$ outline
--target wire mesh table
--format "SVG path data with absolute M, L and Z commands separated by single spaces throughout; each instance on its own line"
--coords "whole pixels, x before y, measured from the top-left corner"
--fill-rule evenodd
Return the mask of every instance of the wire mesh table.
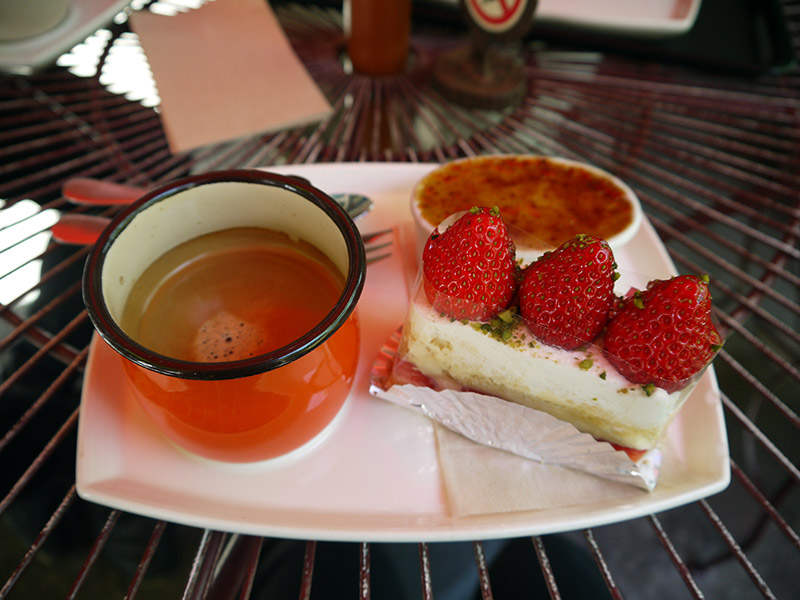
M 335 8 L 280 5 L 276 11 L 295 49 L 335 109 L 322 124 L 261 135 L 175 156 L 169 152 L 151 91 L 133 90 L 115 64 L 138 47 L 122 16 L 43 73 L 0 78 L 0 346 L 0 531 L 0 598 L 71 597 L 247 598 L 252 597 L 468 597 L 637 598 L 797 598 L 795 573 L 800 564 L 800 395 L 800 73 L 794 68 L 781 73 L 736 74 L 533 41 L 521 49 L 529 89 L 523 103 L 503 111 L 472 110 L 446 102 L 430 87 L 430 66 L 437 55 L 458 41 L 457 34 L 414 34 L 412 63 L 405 75 L 376 79 L 350 73 L 341 59 L 342 17 Z M 716 364 L 730 447 L 732 482 L 724 492 L 679 508 L 614 525 L 528 538 L 453 543 L 383 544 L 264 539 L 154 520 L 88 503 L 77 496 L 74 477 L 80 391 L 92 331 L 80 298 L 80 272 L 88 249 L 55 244 L 47 232 L 60 211 L 113 215 L 113 210 L 72 207 L 60 194 L 65 179 L 80 175 L 146 186 L 191 173 L 216 169 L 350 161 L 434 162 L 487 153 L 535 153 L 580 159 L 615 173 L 635 189 L 650 220 L 680 271 L 710 273 L 718 320 L 731 332 Z M 795 53 L 800 45 L 800 1 L 784 0 L 781 6 Z

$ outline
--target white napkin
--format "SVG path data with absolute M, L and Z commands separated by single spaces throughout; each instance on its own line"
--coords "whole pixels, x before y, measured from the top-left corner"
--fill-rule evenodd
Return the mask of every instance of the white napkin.
M 331 112 L 331 107 L 293 51 L 268 3 L 263 0 L 214 0 L 197 9 L 173 16 L 165 16 L 143 11 L 134 12 L 129 23 L 139 37 L 154 76 L 161 101 L 161 116 L 170 149 L 176 153 L 245 136 L 318 121 Z
M 580 471 L 551 464 L 545 464 L 473 442 L 465 437 L 437 424 L 436 431 L 439 463 L 447 495 L 448 505 L 453 516 L 464 516 L 557 508 L 616 500 L 621 502 L 649 493 L 632 486 L 600 478 Z
M 645 494 L 654 489 L 659 477 L 662 453 L 655 448 L 634 464 L 626 454 L 577 430 L 574 426 L 540 411 L 482 394 L 449 390 L 436 391 L 424 386 L 392 384 L 392 367 L 400 337 L 398 331 L 382 349 L 372 368 L 370 394 L 424 415 L 435 423 L 438 460 L 451 514 L 461 516 L 556 508 L 610 501 L 624 501 Z

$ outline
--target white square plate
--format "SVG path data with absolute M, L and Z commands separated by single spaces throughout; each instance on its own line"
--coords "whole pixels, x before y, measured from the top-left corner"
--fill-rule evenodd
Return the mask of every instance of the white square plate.
M 119 368 L 109 348 L 96 337 L 91 348 L 84 383 L 78 435 L 77 490 L 84 499 L 139 514 L 205 528 L 267 536 L 323 540 L 362 541 L 446 541 L 500 538 L 549 533 L 600 525 L 642 516 L 694 501 L 724 489 L 729 481 L 729 458 L 722 409 L 713 369 L 709 368 L 669 430 L 660 482 L 654 492 L 620 502 L 596 502 L 556 509 L 455 518 L 449 514 L 439 472 L 432 424 L 426 418 L 368 395 L 370 369 L 380 349 L 406 317 L 409 280 L 417 271 L 409 203 L 412 186 L 436 165 L 424 164 L 332 164 L 294 165 L 272 170 L 301 175 L 328 193 L 351 192 L 368 194 L 375 202 L 375 209 L 358 224 L 364 232 L 396 227 L 392 257 L 369 266 L 365 288 L 359 307 L 362 336 L 361 363 L 353 390 L 341 414 L 319 438 L 295 453 L 272 461 L 248 465 L 226 465 L 198 459 L 178 449 L 158 433 L 135 402 L 127 394 Z M 617 254 L 617 262 L 628 270 L 666 278 L 675 270 L 663 246 L 646 220 L 636 237 Z

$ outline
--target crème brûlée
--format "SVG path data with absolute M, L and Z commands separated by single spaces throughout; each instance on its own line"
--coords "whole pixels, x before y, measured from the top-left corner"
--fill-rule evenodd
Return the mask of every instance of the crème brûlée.
M 601 339 L 583 349 L 571 351 L 539 343 L 517 317 L 501 336 L 490 324 L 455 320 L 440 314 L 434 309 L 422 291 L 418 290 L 410 305 L 395 366 L 395 380 L 410 380 L 409 372 L 415 371 L 427 377 L 426 384 L 435 389 L 463 389 L 500 397 L 550 414 L 601 440 L 626 448 L 645 451 L 654 448 L 690 393 L 692 385 L 671 393 L 657 387 L 631 383 L 604 357 Z
M 536 250 L 535 254 L 558 245 L 578 233 L 585 233 L 606 239 L 613 248 L 620 247 L 631 239 L 638 229 L 642 219 L 642 210 L 635 192 L 618 178 L 592 165 L 559 157 L 524 155 L 491 155 L 466 158 L 447 162 L 432 171 L 417 183 L 412 195 L 411 210 L 420 231 L 420 245 L 446 217 L 477 205 L 498 206 L 507 224 L 513 227 L 517 251 Z

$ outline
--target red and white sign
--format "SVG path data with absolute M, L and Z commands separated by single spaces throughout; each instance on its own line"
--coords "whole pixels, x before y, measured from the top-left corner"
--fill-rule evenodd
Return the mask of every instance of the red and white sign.
M 500 34 L 508 31 L 515 27 L 526 13 L 529 0 L 464 0 L 470 16 L 478 27 L 488 33 Z

